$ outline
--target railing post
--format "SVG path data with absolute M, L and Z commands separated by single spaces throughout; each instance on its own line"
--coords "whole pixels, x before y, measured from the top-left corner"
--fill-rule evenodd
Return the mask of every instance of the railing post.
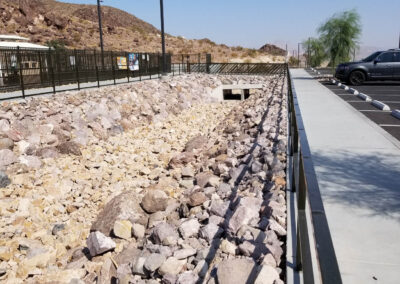
M 158 54 L 158 66 L 157 70 L 158 74 L 158 78 L 162 77 L 160 75 L 160 54 Z
M 311 246 L 309 237 L 308 233 L 306 213 L 306 199 L 307 185 L 305 175 L 303 156 L 300 149 L 299 156 L 299 184 L 297 208 L 298 212 L 297 231 L 297 245 L 296 266 L 296 270 L 303 270 L 303 277 L 304 283 L 314 283 L 314 276 L 312 264 L 311 250 Z
M 39 59 L 39 66 L 40 78 L 40 82 L 42 86 L 43 84 L 43 79 L 42 64 L 42 60 L 41 51 L 38 51 Z
M 55 76 L 53 64 L 54 65 L 52 58 L 51 49 L 49 46 L 48 54 L 50 69 L 52 82 L 53 90 L 54 95 L 56 93 L 55 80 Z
M 100 87 L 99 74 L 99 72 L 97 62 L 96 50 L 94 50 L 94 55 L 95 67 L 96 75 L 98 89 Z
M 79 62 L 76 49 L 74 49 L 75 65 L 76 74 L 78 86 L 78 90 L 80 90 L 80 82 L 79 71 L 79 67 L 78 62 Z
M 111 51 L 110 56 L 111 54 L 111 59 L 112 71 L 114 83 L 115 86 L 116 84 L 115 69 L 114 62 L 114 58 L 113 51 Z
M 139 80 L 142 81 L 142 73 L 141 68 L 142 70 L 142 66 L 141 62 L 143 62 L 143 54 L 139 54 L 139 60 L 138 58 L 139 66 Z
M 130 77 L 129 62 L 129 55 L 126 51 L 125 53 L 126 59 L 126 66 L 127 74 L 128 84 L 130 81 Z
M 20 87 L 21 85 L 22 95 L 25 100 L 25 88 L 23 78 L 23 69 L 21 59 L 20 48 L 21 47 L 17 46 L 17 63 L 19 67 Z

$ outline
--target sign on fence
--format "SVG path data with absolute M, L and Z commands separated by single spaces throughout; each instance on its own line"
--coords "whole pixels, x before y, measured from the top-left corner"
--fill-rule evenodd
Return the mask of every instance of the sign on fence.
M 126 57 L 117 57 L 117 61 L 118 69 L 122 70 L 126 70 L 127 68 L 127 61 Z
M 69 56 L 71 66 L 75 66 L 76 62 L 75 60 L 75 56 Z
M 139 70 L 139 54 L 135 54 L 131 53 L 129 55 L 129 68 L 132 72 L 133 71 Z

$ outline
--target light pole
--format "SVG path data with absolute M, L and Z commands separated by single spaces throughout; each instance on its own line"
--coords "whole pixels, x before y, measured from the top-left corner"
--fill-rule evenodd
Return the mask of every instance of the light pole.
M 103 70 L 104 68 L 104 51 L 103 38 L 102 23 L 101 8 L 100 3 L 104 1 L 102 0 L 97 0 L 98 14 L 99 25 L 100 43 L 101 51 L 102 65 Z
M 162 69 L 164 76 L 167 72 L 167 68 L 166 70 L 167 65 L 166 58 L 165 42 L 164 23 L 164 15 L 163 0 L 160 0 L 160 6 L 161 24 L 161 30 L 162 36 L 161 34 L 162 40 Z

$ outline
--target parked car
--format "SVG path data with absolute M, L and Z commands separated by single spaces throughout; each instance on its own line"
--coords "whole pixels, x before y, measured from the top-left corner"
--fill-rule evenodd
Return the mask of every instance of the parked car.
M 400 80 L 400 49 L 390 49 L 386 51 L 378 51 L 365 58 L 358 62 L 350 62 L 339 64 L 336 69 L 335 78 L 353 85 L 361 85 L 366 81 L 389 80 Z

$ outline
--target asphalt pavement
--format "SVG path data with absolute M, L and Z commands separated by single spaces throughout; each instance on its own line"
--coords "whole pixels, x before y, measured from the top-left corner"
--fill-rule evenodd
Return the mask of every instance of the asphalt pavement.
M 334 84 L 328 79 L 325 81 L 321 81 L 322 84 L 349 104 L 362 113 L 367 117 L 400 141 L 400 120 L 392 115 L 392 110 L 400 110 L 400 81 L 388 81 L 366 82 L 361 86 L 348 86 L 355 89 L 360 93 L 363 93 L 369 96 L 373 100 L 377 100 L 385 104 L 390 107 L 390 111 L 384 111 L 379 109 L 372 104 L 361 99 L 355 95 Z M 324 75 L 333 73 L 331 68 L 318 68 L 317 71 Z M 318 73 L 310 69 L 305 70 L 315 78 L 319 78 Z
M 383 111 L 374 106 L 369 102 L 363 100 L 329 81 L 321 83 L 326 87 L 363 114 L 400 141 L 400 120 L 392 115 L 392 110 L 400 109 L 400 82 L 393 81 L 381 82 L 368 82 L 361 86 L 355 86 L 354 89 L 371 97 L 372 100 L 377 100 L 385 104 L 390 107 L 390 111 Z

